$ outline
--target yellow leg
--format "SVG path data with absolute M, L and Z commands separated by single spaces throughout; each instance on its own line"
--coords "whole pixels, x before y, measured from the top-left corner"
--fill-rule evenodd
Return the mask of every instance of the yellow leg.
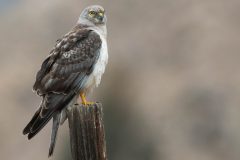
M 84 93 L 82 92 L 81 91 L 80 96 L 82 100 L 82 104 L 85 105 L 91 105 L 95 103 L 93 102 L 88 102 L 86 99 L 86 97 Z

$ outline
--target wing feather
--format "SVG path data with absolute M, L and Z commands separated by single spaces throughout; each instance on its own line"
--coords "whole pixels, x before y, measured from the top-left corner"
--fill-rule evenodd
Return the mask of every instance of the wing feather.
M 84 83 L 87 76 L 92 72 L 94 65 L 99 57 L 101 45 L 101 40 L 99 35 L 95 32 L 81 26 L 76 26 L 72 31 L 65 35 L 62 39 L 58 40 L 56 45 L 49 55 L 42 64 L 41 68 L 38 72 L 36 78 L 33 88 L 37 93 L 39 95 L 43 97 L 42 103 L 30 122 L 25 128 L 23 132 L 24 134 L 28 134 L 28 138 L 30 139 L 38 133 L 47 123 L 54 115 L 59 113 L 75 96 L 81 89 Z
M 82 77 L 83 75 L 87 76 L 88 74 L 92 72 L 93 67 L 96 61 L 99 56 L 101 44 L 101 40 L 99 35 L 93 31 L 85 29 L 80 30 L 76 29 L 75 32 L 71 32 L 60 41 L 59 42 L 44 62 L 40 70 L 37 75 L 35 84 L 33 88 L 37 93 L 41 95 L 45 94 L 49 92 L 62 93 L 66 94 L 71 89 L 75 88 L 77 87 L 70 84 L 80 85 L 82 84 L 75 84 L 73 80 L 79 81 L 78 77 L 80 76 L 80 79 L 84 79 Z

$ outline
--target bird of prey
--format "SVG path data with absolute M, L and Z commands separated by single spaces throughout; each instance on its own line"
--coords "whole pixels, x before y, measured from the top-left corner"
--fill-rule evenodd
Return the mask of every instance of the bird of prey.
M 53 154 L 59 125 L 63 123 L 66 118 L 66 109 L 67 109 L 77 102 L 78 98 L 81 98 L 83 105 L 88 105 L 94 103 L 86 101 L 86 96 L 93 88 L 98 86 L 101 80 L 101 77 L 105 70 L 108 59 L 108 53 L 106 37 L 107 35 L 106 22 L 107 20 L 104 8 L 98 5 L 94 5 L 88 7 L 83 10 L 75 27 L 68 33 L 58 40 L 55 46 L 42 64 L 42 65 L 36 76 L 36 80 L 33 89 L 42 99 L 40 106 L 30 121 L 24 129 L 22 134 L 27 135 L 29 140 L 33 137 L 53 118 L 53 122 L 51 139 L 49 151 L 49 157 Z

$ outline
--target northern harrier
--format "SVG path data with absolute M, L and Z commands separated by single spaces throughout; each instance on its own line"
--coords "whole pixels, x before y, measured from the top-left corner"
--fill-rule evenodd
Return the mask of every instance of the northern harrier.
M 67 34 L 57 41 L 57 43 L 43 63 L 36 76 L 36 81 L 33 87 L 33 89 L 38 95 L 42 97 L 42 101 L 39 108 L 34 115 L 23 131 L 23 135 L 28 134 L 28 139 L 34 137 L 53 117 L 53 123 L 50 147 L 49 150 L 49 156 L 53 154 L 57 132 L 60 122 L 62 124 L 66 118 L 65 110 L 73 104 L 76 103 L 78 98 L 81 97 L 82 102 L 84 105 L 88 105 L 92 103 L 87 101 L 85 96 L 89 91 L 98 86 L 101 80 L 101 77 L 105 70 L 108 59 L 108 52 L 106 38 L 107 33 L 106 26 L 106 16 L 103 7 L 97 5 L 91 6 L 84 9 L 75 27 Z

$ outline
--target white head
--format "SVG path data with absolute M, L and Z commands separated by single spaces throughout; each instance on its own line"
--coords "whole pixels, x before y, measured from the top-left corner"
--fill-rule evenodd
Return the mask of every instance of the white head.
M 98 5 L 91 5 L 93 6 L 86 7 L 82 12 L 80 15 L 78 22 L 78 23 L 85 24 L 91 26 L 101 26 L 106 25 L 107 19 L 106 14 L 105 16 L 105 11 L 103 7 Z

